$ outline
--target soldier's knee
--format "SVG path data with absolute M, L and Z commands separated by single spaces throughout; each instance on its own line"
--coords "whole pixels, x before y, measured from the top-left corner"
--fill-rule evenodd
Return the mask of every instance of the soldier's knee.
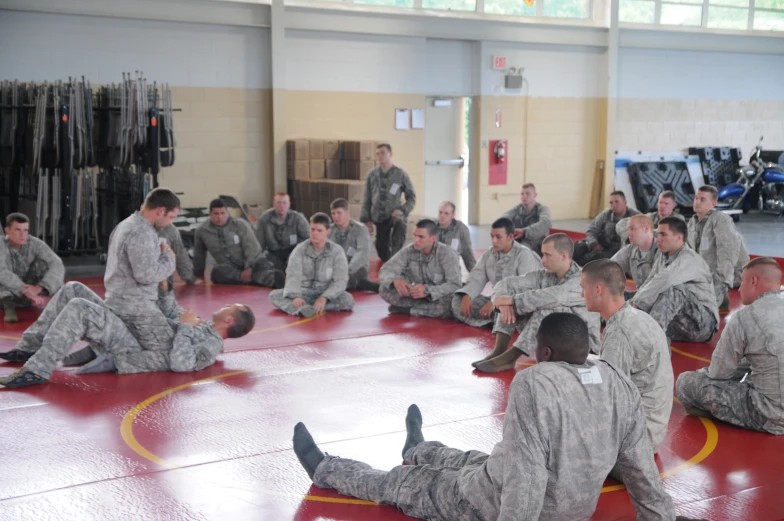
M 688 371 L 680 374 L 676 381 L 675 389 L 676 395 L 679 399 L 684 399 L 690 397 L 693 391 L 701 385 L 700 381 L 702 376 L 698 373 L 693 371 Z

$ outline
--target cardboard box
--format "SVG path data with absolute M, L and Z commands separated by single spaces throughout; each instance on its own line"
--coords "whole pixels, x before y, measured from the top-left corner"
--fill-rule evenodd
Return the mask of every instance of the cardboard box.
M 367 179 L 368 175 L 376 166 L 374 161 L 360 161 L 359 166 L 359 177 L 355 179 L 363 180 Z
M 353 219 L 359 221 L 361 214 L 361 204 L 350 204 L 349 207 L 349 212 L 351 219 Z
M 293 202 L 302 198 L 301 193 L 301 181 L 297 180 L 291 181 L 291 179 L 288 183 L 289 188 L 288 192 L 293 204 Z
M 360 142 L 356 141 L 343 141 L 342 144 L 343 155 L 343 159 L 349 161 L 358 161 L 360 158 Z
M 375 161 L 375 150 L 376 142 L 372 141 L 359 141 L 359 154 L 357 158 L 360 161 Z
M 310 139 L 309 142 L 309 159 L 313 160 L 316 159 L 325 159 L 324 150 L 324 141 L 317 139 Z
M 353 160 L 345 160 L 343 163 L 343 179 L 349 179 L 358 180 L 361 178 L 360 169 L 360 162 Z
M 329 204 L 331 201 L 330 197 L 332 192 L 331 191 L 331 181 L 320 181 L 318 184 L 318 197 L 314 200 L 320 203 L 324 203 Z
M 310 181 L 308 184 L 308 196 L 306 199 L 312 202 L 318 201 L 319 187 L 319 181 Z
M 342 153 L 341 142 L 337 140 L 324 140 L 323 145 L 324 154 L 324 158 L 328 160 L 338 160 L 342 159 Z
M 310 160 L 297 160 L 295 161 L 289 161 L 287 165 L 287 178 L 293 180 L 301 180 L 308 179 L 310 175 Z
M 341 179 L 343 174 L 342 167 L 342 161 L 333 159 L 326 159 L 326 177 L 329 179 Z
M 322 179 L 326 177 L 325 161 L 322 159 L 311 159 L 309 162 L 309 179 Z
M 310 143 L 309 140 L 303 140 L 288 140 L 286 143 L 287 160 L 292 161 L 301 161 L 310 159 L 309 151 L 310 147 Z

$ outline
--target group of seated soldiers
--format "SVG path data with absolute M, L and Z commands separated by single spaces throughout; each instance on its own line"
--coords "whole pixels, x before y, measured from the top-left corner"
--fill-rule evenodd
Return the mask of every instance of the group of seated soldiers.
M 210 279 L 217 284 L 251 284 L 276 288 L 268 295 L 273 306 L 289 314 L 310 317 L 325 311 L 350 311 L 355 302 L 348 290 L 377 291 L 392 313 L 456 319 L 472 327 L 490 328 L 496 342 L 491 354 L 471 364 L 480 372 L 511 370 L 523 353 L 553 368 L 521 372 L 510 389 L 510 408 L 527 404 L 537 386 L 554 386 L 571 397 L 550 406 L 583 414 L 567 383 L 554 381 L 561 370 L 574 375 L 581 386 L 611 381 L 611 409 L 593 412 L 610 417 L 634 417 L 635 397 L 620 401 L 628 381 L 636 387 L 645 419 L 646 441 L 628 445 L 621 440 L 640 425 L 607 426 L 618 443 L 608 454 L 607 474 L 619 480 L 645 482 L 640 494 L 659 493 L 647 456 L 657 451 L 665 436 L 675 394 L 690 414 L 716 418 L 751 430 L 784 434 L 784 296 L 780 291 L 782 271 L 776 261 L 766 257 L 751 259 L 729 216 L 714 210 L 718 196 L 713 186 L 701 186 L 694 198 L 694 215 L 688 222 L 675 211 L 675 195 L 662 192 L 657 211 L 644 216 L 627 207 L 623 192 L 612 192 L 609 208 L 594 219 L 584 240 L 575 243 L 564 233 L 549 234 L 550 210 L 536 201 L 536 188 L 528 183 L 521 189 L 521 203 L 490 226 L 492 247 L 475 260 L 467 227 L 455 218 L 455 205 L 443 202 L 437 220 L 423 219 L 416 223 L 411 244 L 403 247 L 400 236 L 413 203 L 413 189 L 406 173 L 391 164 L 391 148 L 379 146 L 379 165 L 368 178 L 361 222 L 351 220 L 345 199 L 332 201 L 331 217 L 317 212 L 308 220 L 290 207 L 288 194 L 276 194 L 273 208 L 263 214 L 255 231 L 247 221 L 231 217 L 220 198 L 210 202 L 209 217 L 196 231 L 192 266 L 172 221 L 179 210 L 179 199 L 165 188 L 151 191 L 141 210 L 118 225 L 110 238 L 104 301 L 80 283 L 63 284 L 63 262 L 41 241 L 28 235 L 29 221 L 21 214 L 9 214 L 0 250 L 0 292 L 7 322 L 16 320 L 15 306 L 42 302 L 42 295 L 55 296 L 13 351 L 0 354 L 0 358 L 26 364 L 0 383 L 11 388 L 46 382 L 60 359 L 67 365 L 83 365 L 79 372 L 193 371 L 209 366 L 223 349 L 223 340 L 248 334 L 256 320 L 248 306 L 236 304 L 219 309 L 209 322 L 179 307 L 173 297 L 173 271 L 190 284 L 204 275 L 208 251 L 214 261 Z M 295 451 L 315 482 L 355 495 L 384 500 L 403 505 L 393 472 L 370 495 L 367 484 L 351 488 L 357 477 L 340 478 L 341 471 L 381 479 L 357 462 L 322 455 L 302 424 L 295 433 Z M 421 414 L 413 407 L 406 422 L 410 435 L 403 455 L 413 467 L 434 461 L 445 467 L 492 466 L 504 454 L 524 419 L 507 414 L 502 441 L 491 456 L 445 453 L 421 439 Z M 739 286 L 743 306 L 727 324 L 707 369 L 682 373 L 674 384 L 669 347 L 671 341 L 706 342 L 718 331 L 720 307 L 728 307 L 728 289 Z M 511 478 L 488 467 L 490 483 L 474 482 L 460 500 L 482 510 L 471 494 L 492 498 L 488 512 L 498 516 Z M 378 284 L 368 280 L 372 230 L 384 254 Z M 660 512 L 649 519 L 673 519 L 671 502 L 660 498 L 654 501 Z M 535 476 L 538 495 L 560 484 Z M 543 411 L 540 428 L 555 436 L 557 427 Z M 79 338 L 89 341 L 85 349 L 66 355 Z M 560 439 L 566 452 L 580 440 Z M 461 258 L 469 273 L 465 285 L 461 278 Z M 627 275 L 634 279 L 635 291 L 626 291 Z M 524 437 L 532 444 L 542 440 L 529 432 Z M 535 511 L 535 504 L 514 512 Z M 636 507 L 647 502 L 633 496 Z M 512 507 L 520 497 L 511 492 Z M 509 347 L 515 329 L 520 335 Z M 596 502 L 592 492 L 584 499 Z

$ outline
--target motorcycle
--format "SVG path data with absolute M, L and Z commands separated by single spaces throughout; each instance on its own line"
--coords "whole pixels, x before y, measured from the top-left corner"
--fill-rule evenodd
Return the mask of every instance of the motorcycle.
M 766 161 L 772 159 L 771 155 L 763 154 L 761 145 L 763 138 L 761 137 L 757 146 L 753 149 L 748 166 L 739 169 L 739 177 L 736 182 L 721 187 L 718 192 L 719 202 L 715 209 L 724 211 L 731 210 L 733 220 L 737 222 L 739 217 L 737 210 L 747 213 L 753 206 L 756 198 L 756 204 L 760 212 L 772 214 L 781 217 L 784 213 L 784 169 L 781 165 Z

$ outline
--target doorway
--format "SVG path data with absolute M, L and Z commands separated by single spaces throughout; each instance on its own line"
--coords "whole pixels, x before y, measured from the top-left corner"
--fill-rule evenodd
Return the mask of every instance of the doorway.
M 432 218 L 437 218 L 439 205 L 445 201 L 452 201 L 456 207 L 455 218 L 467 223 L 469 215 L 470 197 L 468 173 L 469 169 L 469 148 L 471 129 L 471 97 L 428 97 L 426 101 L 425 118 L 425 182 L 424 207 L 425 215 Z

